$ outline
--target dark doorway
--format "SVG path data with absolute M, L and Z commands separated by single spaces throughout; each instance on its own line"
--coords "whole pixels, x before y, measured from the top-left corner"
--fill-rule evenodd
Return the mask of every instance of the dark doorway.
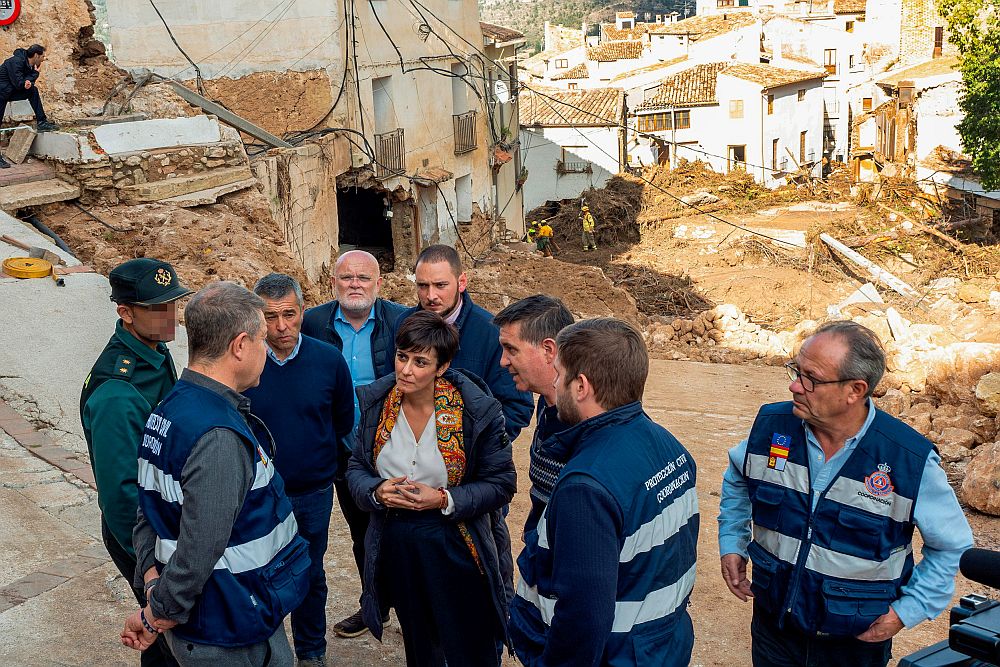
M 350 187 L 338 189 L 337 197 L 339 224 L 339 235 L 338 242 L 341 253 L 354 249 L 360 249 L 372 253 L 379 261 L 380 265 L 392 270 L 394 263 L 393 241 L 392 236 L 391 199 L 388 193 L 372 189 Z

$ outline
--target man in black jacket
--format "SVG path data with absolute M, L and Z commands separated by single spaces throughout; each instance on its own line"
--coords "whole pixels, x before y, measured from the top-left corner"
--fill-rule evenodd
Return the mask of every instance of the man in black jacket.
M 35 115 L 39 132 L 58 130 L 58 126 L 47 119 L 36 83 L 41 65 L 45 58 L 45 47 L 35 43 L 26 49 L 17 48 L 11 57 L 5 60 L 0 68 L 0 120 L 4 113 L 8 102 L 18 100 L 28 100 Z M 10 167 L 8 163 L 0 157 L 0 168 Z
M 377 260 L 369 253 L 357 249 L 341 254 L 335 265 L 333 282 L 336 300 L 306 310 L 301 327 L 302 334 L 328 342 L 341 350 L 350 370 L 354 388 L 365 386 L 394 371 L 394 333 L 396 320 L 406 307 L 377 297 L 382 281 Z M 359 509 L 352 498 L 343 475 L 350 453 L 343 441 L 338 475 L 334 482 L 338 504 L 350 529 L 353 551 L 359 575 L 363 579 L 365 556 L 364 542 L 370 514 Z M 342 637 L 356 637 L 369 630 L 363 622 L 360 609 L 334 626 L 335 633 Z M 359 409 L 358 400 L 355 393 L 354 424 L 358 423 Z M 387 617 L 388 610 L 385 606 L 382 617 Z

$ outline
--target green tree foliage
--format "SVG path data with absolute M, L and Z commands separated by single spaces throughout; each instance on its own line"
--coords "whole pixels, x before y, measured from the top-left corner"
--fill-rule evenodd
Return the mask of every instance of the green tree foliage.
M 947 23 L 950 34 L 949 40 L 958 47 L 961 57 L 960 67 L 965 88 L 958 105 L 965 115 L 957 127 L 965 150 L 970 156 L 984 187 L 989 190 L 1000 190 L 1000 0 L 939 0 L 939 9 Z

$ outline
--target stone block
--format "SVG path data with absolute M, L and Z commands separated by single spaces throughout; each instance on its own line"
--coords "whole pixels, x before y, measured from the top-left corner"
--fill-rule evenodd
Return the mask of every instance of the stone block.
M 36 135 L 36 131 L 32 128 L 27 126 L 19 126 L 12 134 L 9 145 L 4 154 L 8 160 L 16 164 L 22 163 L 28 154 Z
M 127 201 L 138 202 L 146 202 L 157 201 L 231 184 L 252 177 L 248 167 L 235 168 L 219 169 L 183 177 L 150 182 L 127 187 L 122 189 L 121 194 Z
M 108 561 L 106 554 L 104 558 L 83 556 L 78 556 L 61 560 L 55 562 L 39 568 L 40 573 L 64 577 L 68 579 L 84 573 L 96 568 Z
M 992 416 L 997 416 L 1000 412 L 1000 372 L 991 372 L 982 376 L 976 385 L 975 390 L 975 395 L 980 411 L 985 414 Z
M 26 600 L 52 589 L 68 580 L 67 577 L 57 575 L 35 572 L 11 583 L 2 590 L 2 595 L 9 596 Z
M 961 490 L 963 501 L 978 510 L 993 515 L 1000 515 L 1000 442 L 980 447 L 966 468 Z
M 53 178 L 46 181 L 35 182 L 8 186 L 0 189 L 0 209 L 9 213 L 22 208 L 78 198 L 80 194 L 80 188 L 58 179 Z

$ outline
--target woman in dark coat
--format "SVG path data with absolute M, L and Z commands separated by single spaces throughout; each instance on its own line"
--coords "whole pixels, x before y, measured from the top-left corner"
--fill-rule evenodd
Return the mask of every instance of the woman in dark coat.
M 395 372 L 358 391 L 361 414 L 346 479 L 359 508 L 372 513 L 365 541 L 366 553 L 362 601 L 363 618 L 375 637 L 382 639 L 380 596 L 395 609 L 401 626 L 408 667 L 486 667 L 499 665 L 501 642 L 507 643 L 508 604 L 512 590 L 512 564 L 509 534 L 501 512 L 516 492 L 516 475 L 501 408 L 481 379 L 448 366 L 458 347 L 458 331 L 434 313 L 421 311 L 407 318 L 397 330 Z

